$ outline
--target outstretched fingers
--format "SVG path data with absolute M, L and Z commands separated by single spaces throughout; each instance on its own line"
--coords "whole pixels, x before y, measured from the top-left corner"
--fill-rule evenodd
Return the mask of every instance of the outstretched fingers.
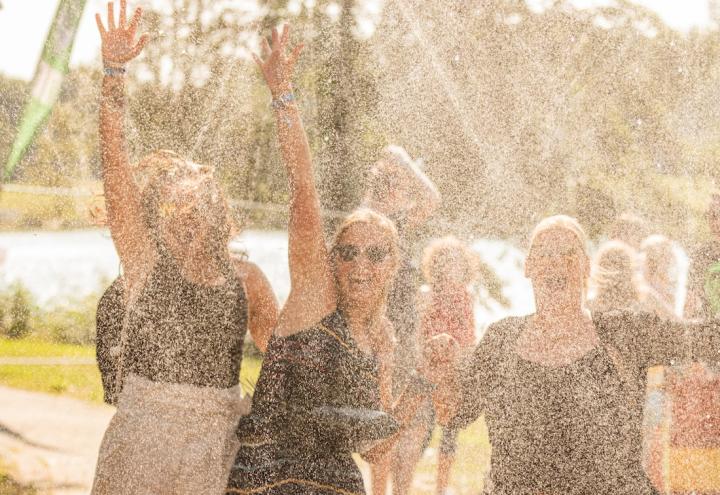
M 108 30 L 112 31 L 116 29 L 115 21 L 114 16 L 114 3 L 112 2 L 108 2 L 107 6 L 108 16 L 108 21 L 107 19 L 108 26 Z
M 285 24 L 283 28 L 282 35 L 281 34 L 280 44 L 282 47 L 286 46 L 289 38 L 290 30 L 290 26 L 289 24 Z
M 141 51 L 142 51 L 149 40 L 149 36 L 147 34 L 143 35 L 142 35 L 133 49 L 131 53 L 131 58 L 134 58 L 139 55 Z
M 127 0 L 120 0 L 119 24 L 119 28 L 124 29 L 126 27 L 127 23 Z
M 131 39 L 133 39 L 135 35 L 142 16 L 142 8 L 138 7 L 134 12 L 134 13 L 127 28 L 128 29 L 128 33 Z
M 300 43 L 294 48 L 290 55 L 288 59 L 288 70 L 291 74 L 294 70 L 295 65 L 304 47 L 304 43 Z
M 271 38 L 272 42 L 272 49 L 274 50 L 278 47 L 279 41 L 279 37 L 278 32 L 276 27 L 275 26 L 272 30 Z
M 99 13 L 96 13 L 95 18 L 97 26 L 101 36 L 102 37 L 106 34 L 106 30 L 102 22 L 101 17 Z

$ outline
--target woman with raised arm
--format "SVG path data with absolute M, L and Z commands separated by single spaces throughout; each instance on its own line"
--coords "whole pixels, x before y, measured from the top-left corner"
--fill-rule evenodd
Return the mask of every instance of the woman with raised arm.
M 532 495 L 547 494 L 580 495 L 645 495 L 656 494 L 641 465 L 642 420 L 647 367 L 688 359 L 720 361 L 720 333 L 716 324 L 682 325 L 647 313 L 615 312 L 590 314 L 584 303 L 590 267 L 585 235 L 577 222 L 568 216 L 555 216 L 545 219 L 534 229 L 526 262 L 526 276 L 532 281 L 537 313 L 524 317 L 510 317 L 490 326 L 468 361 L 460 363 L 452 357 L 458 350 L 449 336 L 434 337 L 425 348 L 426 374 L 437 386 L 433 397 L 441 422 L 453 427 L 466 425 L 484 413 L 492 446 L 491 475 L 485 493 L 496 495 Z
M 113 392 L 118 394 L 116 412 L 101 444 L 93 490 L 93 494 L 221 494 L 237 444 L 233 433 L 242 408 L 239 378 L 244 336 L 249 322 L 261 349 L 277 318 L 275 298 L 260 270 L 247 262 L 231 260 L 228 244 L 232 229 L 226 202 L 210 167 L 197 165 L 170 151 L 158 151 L 142 159 L 137 166 L 131 167 L 126 149 L 124 126 L 125 110 L 124 77 L 127 63 L 138 55 L 149 38 L 145 35 L 134 41 L 142 12 L 138 8 L 128 23 L 126 0 L 121 0 L 117 25 L 112 1 L 108 5 L 107 29 L 97 14 L 96 19 L 101 36 L 104 69 L 100 114 L 100 136 L 103 179 L 109 226 L 124 271 L 121 291 L 124 317 L 121 326 Z
M 398 242 L 395 227 L 386 217 L 368 210 L 357 211 L 346 217 L 328 250 L 324 239 L 319 201 L 314 180 L 309 146 L 291 86 L 293 69 L 301 49 L 300 44 L 287 54 L 289 31 L 287 25 L 281 33 L 273 29 L 271 46 L 264 40 L 264 57 L 256 59 L 271 93 L 281 151 L 290 186 L 289 255 L 291 290 L 268 349 L 254 396 L 251 414 L 241 420 L 237 433 L 242 445 L 229 481 L 228 493 L 301 494 L 364 493 L 362 476 L 350 454 L 360 452 L 371 461 L 385 457 L 392 444 L 392 434 L 408 420 L 417 403 L 417 390 L 407 391 L 393 407 L 390 381 L 393 331 L 385 316 L 386 297 L 398 263 Z M 396 419 L 383 412 L 393 410 Z

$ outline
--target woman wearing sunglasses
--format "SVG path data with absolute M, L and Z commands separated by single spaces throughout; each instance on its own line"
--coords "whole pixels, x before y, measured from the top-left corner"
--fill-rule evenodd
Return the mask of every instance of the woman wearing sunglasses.
M 485 493 L 496 495 L 531 495 L 548 494 L 579 495 L 651 495 L 656 493 L 641 465 L 642 416 L 648 367 L 686 360 L 720 361 L 720 331 L 715 323 L 684 325 L 646 313 L 616 312 L 590 314 L 586 307 L 586 291 L 590 268 L 584 231 L 574 219 L 562 215 L 545 219 L 534 229 L 526 262 L 526 275 L 532 283 L 537 313 L 528 316 L 508 318 L 490 326 L 468 361 L 457 363 L 457 345 L 446 335 L 430 340 L 425 350 L 427 376 L 437 384 L 434 400 L 441 422 L 451 427 L 465 426 L 484 414 L 492 447 L 491 480 L 487 481 Z
M 273 29 L 271 46 L 264 40 L 264 57 L 256 59 L 271 93 L 282 155 L 290 184 L 289 255 L 291 289 L 267 352 L 254 396 L 251 414 L 242 420 L 238 430 L 242 445 L 229 481 L 228 493 L 303 494 L 364 493 L 363 479 L 350 454 L 361 451 L 372 460 L 388 452 L 391 441 L 387 440 L 414 410 L 417 394 L 408 392 L 394 408 L 396 421 L 382 412 L 392 408 L 391 375 L 393 331 L 385 316 L 386 297 L 398 264 L 398 239 L 394 224 L 383 216 L 369 210 L 361 210 L 349 215 L 341 225 L 329 248 L 325 245 L 319 201 L 314 181 L 309 146 L 292 90 L 291 79 L 301 46 L 286 54 L 289 32 L 287 25 L 281 34 Z M 381 445 L 367 450 L 368 444 L 379 441 Z
M 171 151 L 158 151 L 145 157 L 134 167 L 130 166 L 123 126 L 125 115 L 124 78 L 126 64 L 140 53 L 148 39 L 145 35 L 134 41 L 142 10 L 137 9 L 131 19 L 126 18 L 126 0 L 121 0 L 117 26 L 112 2 L 108 4 L 107 29 L 97 14 L 97 23 L 101 35 L 104 70 L 100 114 L 100 132 L 103 178 L 109 226 L 123 269 L 121 311 L 120 340 L 113 391 L 119 392 L 117 411 L 106 432 L 100 449 L 93 494 L 222 494 L 237 444 L 234 433 L 242 405 L 238 381 L 244 338 L 248 321 L 261 348 L 277 317 L 275 298 L 261 272 L 248 262 L 231 260 L 227 245 L 232 231 L 228 208 L 212 168 L 191 163 Z

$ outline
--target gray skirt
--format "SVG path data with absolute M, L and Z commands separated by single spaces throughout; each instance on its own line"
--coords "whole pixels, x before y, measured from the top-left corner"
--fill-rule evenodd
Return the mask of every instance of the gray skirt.
M 224 493 L 231 465 L 239 445 L 235 435 L 235 429 L 241 416 L 249 410 L 249 400 L 243 397 L 239 386 L 227 389 L 221 389 L 180 384 L 156 382 L 132 374 L 127 377 L 119 399 L 118 408 L 106 431 L 100 448 L 92 495 L 170 495 L 218 495 Z

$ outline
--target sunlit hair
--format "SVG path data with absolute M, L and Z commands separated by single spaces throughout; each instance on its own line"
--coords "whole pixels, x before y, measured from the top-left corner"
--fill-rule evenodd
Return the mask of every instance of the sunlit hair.
M 460 278 L 459 282 L 464 285 L 472 283 L 476 278 L 477 273 L 474 267 L 474 258 L 468 246 L 454 236 L 447 236 L 431 241 L 424 250 L 421 263 L 422 272 L 426 282 L 432 286 L 445 278 L 447 273 L 452 269 L 457 270 L 460 274 Z
M 531 251 L 537 237 L 540 233 L 557 228 L 563 229 L 573 233 L 577 240 L 583 254 L 589 259 L 589 256 L 587 248 L 588 240 L 584 230 L 576 219 L 567 215 L 556 215 L 547 217 L 540 221 L 533 230 L 530 237 L 530 244 L 529 251 Z
M 538 235 L 549 230 L 561 229 L 572 233 L 577 241 L 577 247 L 579 247 L 582 258 L 582 262 L 589 266 L 590 258 L 587 247 L 588 243 L 588 239 L 584 230 L 576 219 L 567 215 L 556 215 L 547 217 L 540 221 L 533 230 L 530 237 L 530 242 L 528 252 L 528 259 L 531 257 Z M 583 277 L 583 288 L 586 295 L 589 282 L 586 277 Z
M 621 241 L 614 240 L 603 243 L 593 259 L 592 267 L 591 284 L 595 291 L 595 296 L 592 302 L 593 309 L 603 311 L 617 309 L 631 309 L 639 303 L 641 299 L 637 266 L 637 254 L 634 248 Z
M 347 216 L 340 225 L 334 237 L 331 247 L 331 254 L 333 254 L 337 245 L 347 230 L 354 225 L 361 223 L 377 226 L 384 232 L 389 249 L 390 249 L 392 258 L 397 265 L 399 258 L 399 238 L 397 230 L 393 222 L 383 215 L 373 210 L 366 208 L 362 208 L 354 211 Z
M 211 237 L 209 248 L 210 254 L 224 258 L 228 256 L 228 243 L 231 237 L 237 233 L 237 227 L 231 217 L 227 203 L 221 188 L 214 175 L 214 167 L 196 164 L 185 159 L 176 153 L 168 150 L 159 150 L 148 155 L 135 165 L 134 176 L 141 191 L 141 201 L 143 220 L 157 243 L 162 244 L 162 236 L 160 229 L 162 216 L 172 218 L 174 208 L 163 203 L 164 197 L 181 181 L 190 181 L 194 189 L 192 206 L 197 208 L 210 227 Z
M 654 234 L 643 240 L 640 246 L 640 250 L 642 266 L 642 271 L 648 279 L 654 278 L 669 279 L 676 268 L 677 260 L 673 242 L 665 236 L 658 234 Z

